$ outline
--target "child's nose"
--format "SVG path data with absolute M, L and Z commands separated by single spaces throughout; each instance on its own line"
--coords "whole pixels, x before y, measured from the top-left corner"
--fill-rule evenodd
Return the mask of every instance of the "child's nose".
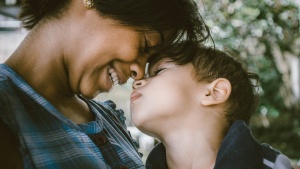
M 135 89 L 143 85 L 144 84 L 144 80 L 135 80 L 132 85 L 132 88 Z

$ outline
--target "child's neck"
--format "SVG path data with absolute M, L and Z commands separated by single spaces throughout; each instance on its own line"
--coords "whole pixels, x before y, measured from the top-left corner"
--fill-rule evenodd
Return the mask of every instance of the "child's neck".
M 190 129 L 186 128 L 182 130 L 178 130 L 172 134 L 165 137 L 162 141 L 166 149 L 166 156 L 168 167 L 171 169 L 179 169 L 183 168 L 192 169 L 214 169 L 216 159 L 219 148 L 223 139 L 225 135 L 224 133 L 219 133 L 223 130 L 221 128 L 217 129 L 218 125 L 211 125 L 204 128 L 196 128 Z

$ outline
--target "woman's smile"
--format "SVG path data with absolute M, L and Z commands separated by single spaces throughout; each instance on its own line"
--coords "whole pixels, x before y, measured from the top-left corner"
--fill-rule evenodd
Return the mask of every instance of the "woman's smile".
M 109 75 L 113 84 L 114 85 L 120 84 L 119 83 L 119 79 L 116 72 L 115 72 L 114 68 L 109 68 Z

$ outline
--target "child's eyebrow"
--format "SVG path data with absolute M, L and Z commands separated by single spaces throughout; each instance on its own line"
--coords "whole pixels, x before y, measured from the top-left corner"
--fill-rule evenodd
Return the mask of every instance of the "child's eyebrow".
M 150 77 L 151 75 L 152 72 L 153 74 L 153 70 L 161 59 L 158 59 L 154 61 L 149 63 L 148 64 L 146 71 L 145 75 L 146 73 L 146 77 Z
M 162 58 L 158 59 L 153 59 L 148 62 L 148 66 L 147 70 L 149 71 L 151 67 L 152 68 L 157 62 L 159 62 Z
M 161 58 L 159 54 L 155 54 L 151 56 L 150 57 L 148 60 L 148 64 L 154 64 L 160 60 Z

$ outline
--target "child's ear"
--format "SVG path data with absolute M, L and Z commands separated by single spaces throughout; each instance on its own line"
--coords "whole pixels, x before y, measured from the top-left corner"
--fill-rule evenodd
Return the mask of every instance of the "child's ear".
M 231 91 L 231 84 L 227 79 L 223 78 L 219 78 L 208 84 L 205 92 L 205 96 L 202 97 L 201 103 L 206 106 L 220 104 L 226 102 L 230 95 Z

